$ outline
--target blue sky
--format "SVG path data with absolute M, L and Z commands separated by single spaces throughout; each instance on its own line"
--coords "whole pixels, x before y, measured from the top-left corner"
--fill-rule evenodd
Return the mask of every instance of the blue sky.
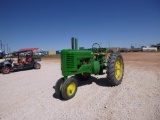
M 3 44 L 8 44 L 12 51 L 19 50 L 20 48 L 37 47 L 41 48 L 45 50 L 60 50 L 65 48 L 70 48 L 71 44 L 70 41 L 71 37 L 76 37 L 79 41 L 79 47 L 90 48 L 93 43 L 97 42 L 103 47 L 109 47 L 109 43 L 111 47 L 128 47 L 128 48 L 132 45 L 139 47 L 143 45 L 147 45 L 160 43 L 160 0 L 0 0 L 0 40 L 2 40 Z

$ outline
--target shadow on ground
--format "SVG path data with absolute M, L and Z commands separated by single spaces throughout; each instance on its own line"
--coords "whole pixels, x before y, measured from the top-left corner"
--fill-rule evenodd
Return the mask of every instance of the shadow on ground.
M 8 74 L 19 72 L 24 71 L 34 70 L 38 70 L 39 69 L 28 68 L 26 69 L 14 70 L 15 71 L 11 70 Z M 4 75 L 8 75 L 7 74 L 3 74 L 0 70 L 0 74 Z
M 107 87 L 112 87 L 112 86 L 107 79 L 108 78 L 98 78 L 91 76 L 91 78 L 85 81 L 83 81 L 77 80 L 78 86 L 79 87 L 87 85 L 94 83 L 95 83 L 100 86 Z M 64 101 L 63 98 L 58 98 L 58 97 L 55 92 L 53 95 L 54 98 L 59 99 L 63 101 Z M 54 91 L 55 90 L 55 86 L 53 86 Z M 75 76 L 71 76 L 74 77 L 76 80 L 76 77 Z

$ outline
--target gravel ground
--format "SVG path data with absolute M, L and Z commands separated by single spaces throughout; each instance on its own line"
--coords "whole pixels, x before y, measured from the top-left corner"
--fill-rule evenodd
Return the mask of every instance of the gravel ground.
M 42 66 L 40 70 L 30 70 L 15 72 L 6 75 L 0 74 L 0 120 L 66 120 L 129 120 L 160 120 L 160 52 L 157 53 L 125 53 L 123 54 L 125 66 L 124 74 L 124 78 L 122 82 L 119 86 L 114 87 L 110 87 L 105 78 L 107 75 L 99 76 L 93 76 L 90 80 L 83 82 L 79 82 L 79 86 L 76 95 L 71 100 L 65 101 L 58 99 L 55 94 L 54 86 L 57 80 L 62 77 L 60 69 L 60 60 L 55 60 L 53 59 L 40 61 Z

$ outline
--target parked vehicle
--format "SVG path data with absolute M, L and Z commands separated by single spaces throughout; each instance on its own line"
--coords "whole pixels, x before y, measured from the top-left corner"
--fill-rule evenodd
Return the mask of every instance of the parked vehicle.
M 157 48 L 155 47 L 143 46 L 142 49 L 144 51 L 157 51 Z
M 12 53 L 6 57 L 4 61 L 2 62 L 0 62 L 0 70 L 3 74 L 7 74 L 11 72 L 9 71 L 14 71 L 28 69 L 39 69 L 41 68 L 41 64 L 37 62 L 41 61 L 41 58 L 33 58 L 33 53 L 30 49 L 29 51 L 20 51 Z M 23 53 L 26 55 L 24 57 L 20 56 L 22 52 Z
M 5 52 L 0 50 L 0 57 L 2 60 L 5 56 Z
M 45 54 L 41 52 L 35 52 L 34 55 L 39 56 L 44 56 Z
M 127 48 L 120 48 L 119 51 L 122 52 L 129 52 L 129 49 Z

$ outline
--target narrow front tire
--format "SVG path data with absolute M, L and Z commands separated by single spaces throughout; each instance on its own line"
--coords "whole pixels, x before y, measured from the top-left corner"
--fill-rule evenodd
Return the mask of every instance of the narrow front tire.
M 62 99 L 63 97 L 62 98 L 62 93 L 61 92 L 64 81 L 64 78 L 60 78 L 56 83 L 55 88 L 55 92 L 58 98 Z
M 62 87 L 62 95 L 65 100 L 66 100 L 70 99 L 74 97 L 77 91 L 77 88 L 78 84 L 75 78 L 71 77 L 72 78 L 67 79 L 64 83 Z

